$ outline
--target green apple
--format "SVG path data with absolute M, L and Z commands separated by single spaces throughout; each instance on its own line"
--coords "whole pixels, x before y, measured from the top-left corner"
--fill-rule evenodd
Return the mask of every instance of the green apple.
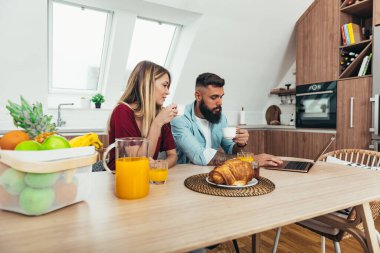
M 67 139 L 61 136 L 56 135 L 52 135 L 45 139 L 45 140 L 42 144 L 42 148 L 45 150 L 61 149 L 66 148 L 71 148 L 71 146 Z
M 18 195 L 26 186 L 24 182 L 25 173 L 14 169 L 13 168 L 9 168 L 2 173 L 0 177 L 0 185 L 2 185 L 5 190 L 12 195 Z
M 39 215 L 45 213 L 53 204 L 55 196 L 54 191 L 52 188 L 46 188 L 38 189 L 27 187 L 21 192 L 19 199 L 19 202 L 20 206 L 27 214 L 34 215 Z
M 49 187 L 55 184 L 58 179 L 60 174 L 58 173 L 26 173 L 24 180 L 27 185 L 28 186 L 36 188 L 42 188 Z
M 26 140 L 28 141 L 24 141 L 16 145 L 15 150 L 20 151 L 38 150 L 42 150 L 42 145 L 39 143 L 33 140 Z

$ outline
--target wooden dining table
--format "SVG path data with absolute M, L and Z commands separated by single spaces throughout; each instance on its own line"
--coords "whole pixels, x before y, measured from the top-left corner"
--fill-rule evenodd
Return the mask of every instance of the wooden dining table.
M 357 207 L 362 216 L 370 252 L 380 252 L 376 238 L 374 224 L 368 202 L 380 198 L 380 172 L 318 162 L 308 173 L 299 173 L 261 169 L 260 174 L 275 183 L 275 189 L 266 195 L 247 197 L 225 197 L 208 195 L 195 192 L 185 187 L 184 180 L 190 176 L 209 172 L 213 167 L 190 165 L 177 165 L 169 170 L 169 177 L 167 183 L 162 185 L 151 185 L 149 195 L 145 198 L 134 200 L 117 199 L 114 194 L 114 176 L 106 172 L 92 173 L 92 193 L 86 200 L 44 215 L 32 217 L 0 210 L 0 252 L 185 252 L 261 232 L 353 206 Z

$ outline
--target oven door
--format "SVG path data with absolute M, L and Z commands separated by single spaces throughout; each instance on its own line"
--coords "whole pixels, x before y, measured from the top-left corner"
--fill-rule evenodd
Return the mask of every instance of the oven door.
M 337 95 L 335 90 L 327 90 L 325 91 L 311 92 L 296 94 L 296 127 L 317 128 L 336 128 L 336 117 L 337 99 Z

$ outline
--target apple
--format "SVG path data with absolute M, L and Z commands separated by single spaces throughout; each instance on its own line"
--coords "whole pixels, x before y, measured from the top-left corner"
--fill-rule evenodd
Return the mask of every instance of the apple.
M 9 168 L 2 173 L 0 177 L 0 185 L 2 185 L 5 190 L 12 195 L 18 195 L 26 186 L 24 182 L 25 173 L 14 169 L 13 168 Z
M 6 164 L 0 162 L 0 177 L 4 171 L 5 173 L 5 169 L 6 170 L 10 167 L 8 165 L 4 165 Z
M 78 192 L 78 190 L 77 181 L 75 177 L 73 181 L 72 179 L 72 182 L 66 182 L 66 181 L 62 179 L 58 180 L 54 187 L 55 193 L 55 203 L 58 205 L 63 206 L 74 203 L 75 200 Z
M 42 145 L 39 143 L 33 140 L 29 140 L 21 142 L 15 147 L 15 150 L 20 151 L 38 150 L 42 150 Z
M 61 136 L 56 135 L 52 135 L 45 139 L 45 140 L 42 144 L 42 148 L 45 150 L 61 149 L 66 148 L 71 148 L 71 146 L 67 139 Z
M 19 199 L 18 201 L 18 196 L 12 195 L 5 190 L 1 185 L 0 187 L 0 206 L 9 208 L 13 208 L 18 207 L 18 205 Z
M 24 180 L 27 185 L 28 186 L 36 188 L 42 188 L 49 187 L 55 184 L 58 179 L 60 174 L 58 173 L 26 173 Z
M 45 213 L 53 204 L 55 196 L 54 191 L 52 188 L 46 188 L 38 189 L 27 187 L 21 192 L 19 199 L 19 202 L 20 206 L 27 214 L 34 215 L 39 215 Z

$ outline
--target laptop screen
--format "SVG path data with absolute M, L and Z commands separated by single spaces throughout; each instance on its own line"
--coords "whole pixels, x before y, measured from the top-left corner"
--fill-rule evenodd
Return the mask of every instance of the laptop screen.
M 314 159 L 313 162 L 315 163 L 321 155 L 323 155 L 329 147 L 335 140 L 335 136 L 332 136 L 330 140 L 327 144 L 318 154 Z

